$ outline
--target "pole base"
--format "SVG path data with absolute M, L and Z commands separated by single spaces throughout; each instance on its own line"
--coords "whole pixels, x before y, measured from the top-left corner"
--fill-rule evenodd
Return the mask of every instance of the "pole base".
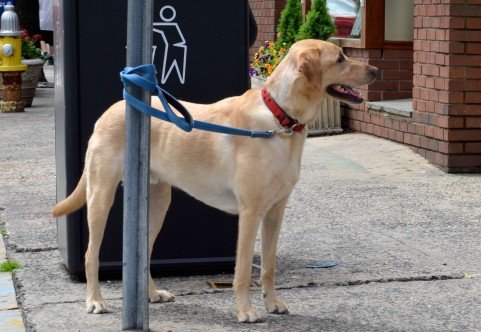
M 9 113 L 20 112 L 24 112 L 24 105 L 23 101 L 0 101 L 0 112 L 3 113 Z

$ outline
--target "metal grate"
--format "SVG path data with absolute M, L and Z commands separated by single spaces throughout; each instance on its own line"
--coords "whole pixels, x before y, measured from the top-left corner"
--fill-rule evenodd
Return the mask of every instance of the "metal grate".
M 321 105 L 321 109 L 318 117 L 315 121 L 308 126 L 308 132 L 309 136 L 327 134 L 341 133 L 343 131 L 341 127 L 341 112 L 340 101 L 334 99 L 328 98 L 323 101 Z

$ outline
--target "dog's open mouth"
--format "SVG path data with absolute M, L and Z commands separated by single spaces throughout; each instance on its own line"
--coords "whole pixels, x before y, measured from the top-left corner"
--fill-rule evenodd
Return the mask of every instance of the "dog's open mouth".
M 363 100 L 363 98 L 362 98 L 360 93 L 352 88 L 348 86 L 340 84 L 332 84 L 327 87 L 326 90 L 328 94 L 335 98 L 341 99 L 350 102 L 360 104 Z

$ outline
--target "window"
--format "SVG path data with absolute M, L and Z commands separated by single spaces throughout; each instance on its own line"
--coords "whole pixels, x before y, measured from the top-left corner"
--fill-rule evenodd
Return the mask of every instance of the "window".
M 414 27 L 413 29 L 414 11 L 414 0 L 385 0 L 385 21 L 384 28 L 385 26 L 384 39 L 386 41 L 413 41 Z
M 369 49 L 373 48 L 392 49 L 412 49 L 413 39 L 414 0 L 361 0 L 361 4 L 360 13 L 362 17 L 361 21 L 361 35 L 360 39 L 354 39 L 348 38 L 340 41 L 341 46 L 345 47 L 364 48 Z

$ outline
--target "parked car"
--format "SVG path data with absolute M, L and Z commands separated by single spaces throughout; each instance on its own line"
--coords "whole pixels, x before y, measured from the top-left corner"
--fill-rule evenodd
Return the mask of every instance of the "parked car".
M 337 29 L 336 36 L 345 37 L 350 35 L 356 18 L 357 12 L 357 8 L 356 4 L 354 0 L 327 0 L 327 4 L 329 12 L 334 19 Z

